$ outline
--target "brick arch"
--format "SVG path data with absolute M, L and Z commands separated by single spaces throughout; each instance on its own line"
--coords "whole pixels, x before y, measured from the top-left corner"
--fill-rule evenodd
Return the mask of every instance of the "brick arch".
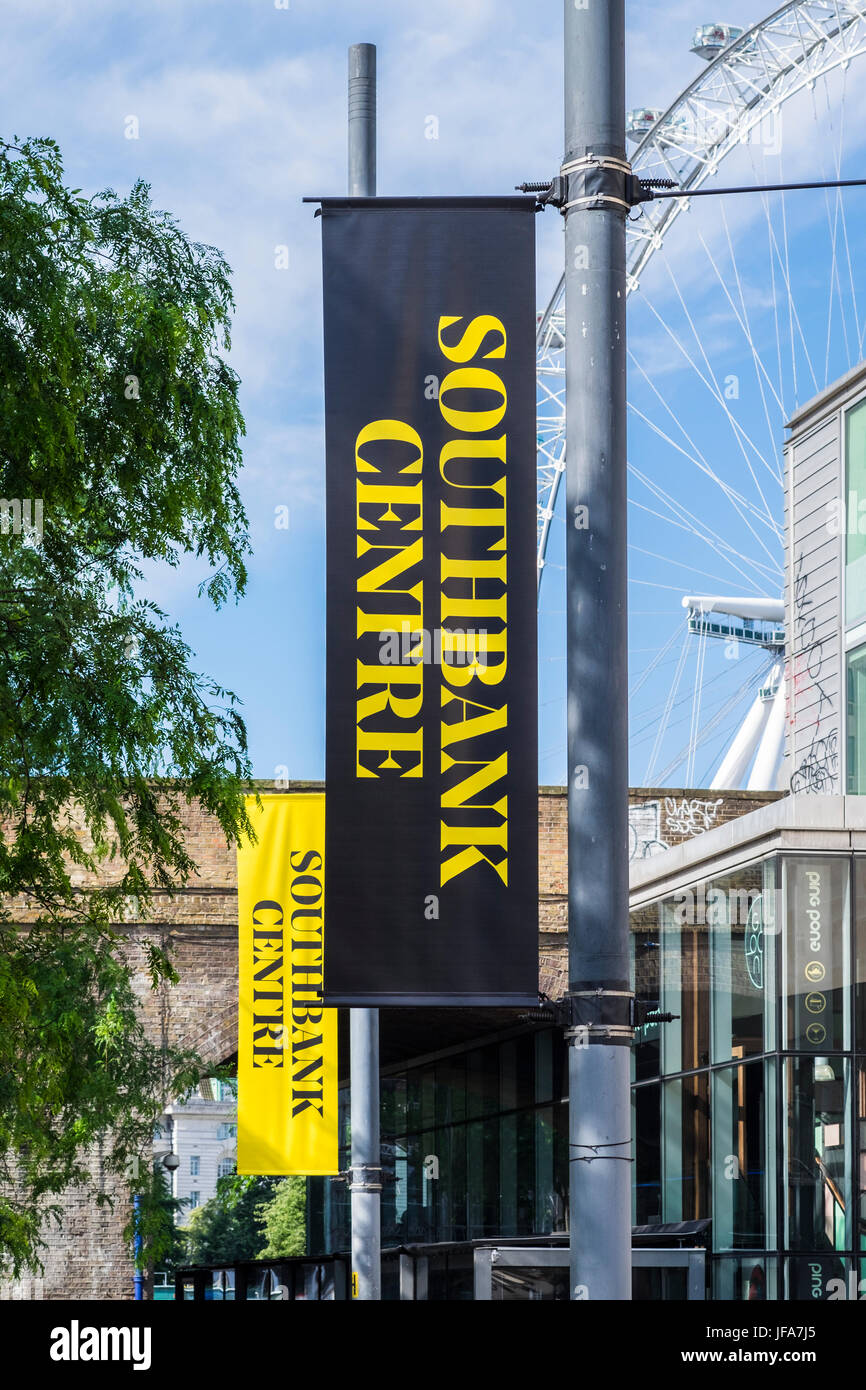
M 187 1046 L 199 1053 L 205 1060 L 217 1067 L 236 1056 L 238 1043 L 238 1012 L 237 1001 L 223 1003 L 221 1008 L 214 1011 L 206 1028 L 196 1034 L 191 1034 L 181 1042 L 181 1046 Z
M 168 1041 L 171 1046 L 184 1050 L 191 1050 L 200 1055 L 204 1062 L 216 1066 L 223 1064 L 235 1057 L 237 1052 L 238 1018 L 237 998 L 216 1001 L 211 997 L 206 1017 L 196 1016 L 191 1017 L 181 1001 L 172 1001 L 171 1016 L 168 1029 Z

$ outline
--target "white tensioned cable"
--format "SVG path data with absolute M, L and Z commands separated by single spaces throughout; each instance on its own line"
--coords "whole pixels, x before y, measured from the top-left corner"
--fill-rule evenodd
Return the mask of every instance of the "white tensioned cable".
M 863 356 L 863 343 L 864 335 L 861 327 L 857 302 L 856 284 L 853 270 L 844 201 L 841 189 L 837 189 L 837 199 L 840 206 L 844 240 L 849 279 L 855 328 L 857 335 L 857 344 L 858 362 Z M 842 99 L 840 103 L 840 128 L 836 156 L 836 177 L 841 178 L 842 154 L 844 134 L 845 108 L 845 92 L 847 85 L 847 67 L 842 73 Z M 829 111 L 829 93 L 825 77 L 825 98 Z
M 628 694 L 629 702 L 633 699 L 649 677 L 661 663 L 663 659 L 675 644 L 680 632 L 676 628 L 666 643 L 658 651 L 653 659 L 644 670 L 630 689 Z
M 713 583 L 723 585 L 731 583 L 727 578 L 703 570 L 687 562 L 673 559 L 669 556 L 660 554 L 629 542 L 627 549 L 633 553 L 641 554 L 676 568 L 681 568 L 701 578 L 709 580 Z M 741 590 L 746 587 L 740 583 L 731 586 Z
M 709 734 L 713 732 L 728 714 L 737 707 L 745 694 L 752 692 L 756 684 L 754 675 L 750 675 L 707 723 L 699 730 L 698 743 L 704 742 Z M 661 784 L 687 759 L 690 743 L 682 746 L 675 756 L 657 775 Z M 741 720 L 741 714 L 737 715 L 737 721 Z M 769 666 L 766 673 L 773 668 Z
M 651 779 L 657 757 L 667 729 L 667 725 L 682 676 L 688 651 L 689 639 L 688 627 L 685 628 L 680 657 L 669 692 L 663 713 L 660 721 L 647 766 L 644 781 L 645 786 L 653 785 Z
M 656 512 L 633 498 L 629 498 L 629 503 L 658 517 L 674 527 L 690 532 L 705 543 L 722 559 L 729 563 L 738 575 L 744 578 L 742 566 L 756 570 L 762 588 L 777 572 L 777 565 L 771 570 L 763 563 L 739 551 L 710 528 L 702 518 L 698 518 L 657 483 L 646 475 L 633 464 L 629 463 L 628 470 L 644 487 L 664 505 L 668 507 L 672 515 L 668 516 Z M 663 435 L 667 442 L 674 443 Z M 758 581 L 751 580 L 757 586 Z
M 778 449 L 778 430 L 773 428 L 765 386 L 768 387 L 778 407 L 780 416 L 784 416 L 784 408 L 781 393 L 782 388 L 781 371 L 781 345 L 778 321 L 778 307 L 775 284 L 775 268 L 771 246 L 770 250 L 773 306 L 779 376 L 779 391 L 775 386 L 755 345 L 748 319 L 745 315 L 745 305 L 741 284 L 739 290 L 742 309 L 738 309 L 731 296 L 730 291 L 703 236 L 699 232 L 699 239 L 719 284 L 727 300 L 737 322 L 749 346 L 771 445 L 774 451 Z M 781 473 L 776 470 L 775 478 L 781 484 Z M 764 203 L 766 212 L 766 197 Z
M 838 270 L 838 249 L 839 213 L 841 189 L 836 189 L 835 213 L 831 213 L 829 189 L 824 189 L 824 203 L 831 249 L 831 269 L 829 279 L 825 349 L 824 387 L 829 383 L 829 370 L 834 312 L 834 300 L 838 294 L 840 311 L 840 321 L 845 343 L 847 366 L 851 367 L 850 348 L 848 341 L 847 324 L 842 301 Z M 819 149 L 821 178 L 827 180 L 824 144 L 816 139 L 815 144 Z M 810 92 L 812 113 L 816 134 L 818 130 L 818 117 L 814 89 Z M 832 116 L 830 116 L 830 129 L 833 129 Z
M 692 715 L 690 731 L 689 754 L 686 769 L 686 786 L 693 786 L 694 766 L 696 751 L 696 744 L 699 725 L 703 670 L 706 656 L 707 636 L 705 625 L 702 625 L 702 630 L 699 638 L 696 668 L 695 684 L 693 694 Z
M 782 483 L 780 477 L 763 456 L 747 432 L 735 419 L 722 393 L 700 337 L 683 298 L 676 276 L 665 255 L 663 261 L 692 334 L 703 359 L 709 379 L 695 368 L 699 377 L 709 389 L 714 399 L 721 407 L 730 425 L 741 454 L 763 505 L 767 520 L 781 540 L 781 529 L 775 518 L 756 474 L 743 440 L 745 439 L 770 474 L 776 484 Z
M 771 529 L 778 540 L 778 532 L 765 515 L 747 501 L 734 489 L 724 482 L 705 459 L 670 407 L 647 377 L 648 383 L 688 441 L 694 453 L 689 453 L 662 432 L 656 424 L 633 403 L 629 401 L 629 409 L 654 432 L 666 438 L 669 443 L 718 485 L 738 513 L 741 519 L 767 557 L 773 567 L 779 562 L 746 516 L 746 512 L 750 512 L 758 522 Z M 641 375 L 645 375 L 640 363 L 635 363 Z M 629 360 L 635 361 L 629 348 Z
M 670 405 L 665 399 L 642 365 L 629 348 L 629 360 L 644 380 L 658 401 L 691 448 L 691 453 L 673 440 L 632 401 L 628 402 L 629 410 L 639 418 L 715 483 L 736 509 L 748 511 L 756 521 L 770 530 L 778 538 L 778 524 L 741 493 L 717 474 Z M 746 517 L 741 512 L 741 520 L 752 530 Z M 770 559 L 775 563 L 775 556 Z

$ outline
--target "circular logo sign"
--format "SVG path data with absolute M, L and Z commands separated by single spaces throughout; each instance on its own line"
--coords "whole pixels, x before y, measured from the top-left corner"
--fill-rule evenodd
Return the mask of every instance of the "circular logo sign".
M 806 979 L 812 983 L 817 983 L 824 979 L 826 971 L 824 966 L 819 960 L 814 960 L 807 963 L 804 971 Z
M 826 1029 L 819 1023 L 810 1023 L 806 1030 L 806 1037 L 809 1043 L 817 1046 L 824 1042 L 826 1035 Z
M 805 1006 L 808 1011 L 813 1014 L 818 1014 L 824 1011 L 826 1007 L 826 999 L 825 995 L 819 992 L 811 992 L 805 998 Z
M 747 925 L 744 940 L 745 963 L 749 977 L 755 989 L 762 990 L 764 979 L 764 941 L 762 907 L 762 897 L 760 894 L 751 904 L 748 911 Z

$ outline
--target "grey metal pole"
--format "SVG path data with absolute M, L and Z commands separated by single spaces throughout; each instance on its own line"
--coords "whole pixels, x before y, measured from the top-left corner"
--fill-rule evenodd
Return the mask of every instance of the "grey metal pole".
M 353 1297 L 366 1301 L 381 1300 L 381 1168 L 379 1093 L 379 1014 L 377 1009 L 350 1009 L 350 1029 L 351 1170 L 350 1175 Z M 353 44 L 348 51 L 348 195 L 373 198 L 376 193 L 376 47 L 370 44 Z
M 349 47 L 348 108 L 348 192 L 351 197 L 373 197 L 376 193 L 377 171 L 376 155 L 377 143 L 377 105 L 376 46 L 371 44 L 355 44 Z
M 569 1031 L 570 1226 L 571 1298 L 627 1300 L 631 1297 L 630 1049 L 632 1041 L 629 968 L 627 825 L 628 798 L 626 492 L 626 296 L 625 209 L 614 200 L 625 164 L 624 0 L 565 0 L 565 156 L 562 172 L 568 179 L 565 233 L 566 316 L 567 574 L 569 981 L 573 1027 Z

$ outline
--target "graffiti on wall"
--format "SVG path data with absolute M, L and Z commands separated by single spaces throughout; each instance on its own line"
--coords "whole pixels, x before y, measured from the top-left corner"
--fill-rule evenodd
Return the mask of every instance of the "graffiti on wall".
M 723 796 L 713 800 L 694 798 L 665 798 L 665 813 L 667 832 L 687 838 L 700 834 L 711 828 L 716 821 L 723 801 Z
M 629 860 L 642 859 L 661 852 L 669 847 L 661 837 L 661 804 L 658 800 L 629 805 Z
M 665 797 L 664 802 L 657 800 L 633 803 L 629 807 L 629 860 L 633 861 L 647 858 L 662 852 L 670 847 L 669 840 L 679 841 L 701 834 L 717 823 L 724 797 L 714 799 Z

